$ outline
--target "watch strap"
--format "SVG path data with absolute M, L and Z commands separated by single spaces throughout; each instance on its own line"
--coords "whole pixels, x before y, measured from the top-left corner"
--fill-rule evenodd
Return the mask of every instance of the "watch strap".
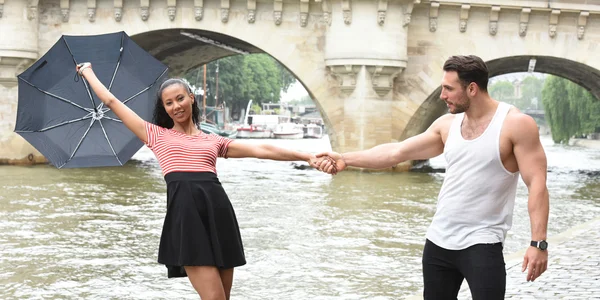
M 535 247 L 541 250 L 546 250 L 547 248 L 547 242 L 545 240 L 533 241 L 533 239 L 530 243 L 530 246 Z

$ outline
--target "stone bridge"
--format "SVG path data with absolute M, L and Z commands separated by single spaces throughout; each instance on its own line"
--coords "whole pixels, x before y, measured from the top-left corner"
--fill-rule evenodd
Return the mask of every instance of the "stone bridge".
M 489 63 L 491 75 L 528 71 L 548 73 L 568 78 L 600 97 L 600 0 L 466 0 L 462 1 L 438 0 L 127 0 L 0 0 L 0 161 L 11 163 L 43 161 L 43 157 L 12 131 L 15 123 L 17 102 L 17 75 L 48 50 L 62 34 L 75 35 L 125 31 L 140 45 L 169 66 L 171 76 L 178 76 L 198 66 L 225 56 L 252 53 L 268 53 L 288 68 L 308 90 L 315 101 L 329 129 L 332 148 L 338 151 L 350 151 L 368 148 L 381 143 L 399 141 L 423 131 L 446 110 L 438 97 L 443 63 L 449 56 L 457 54 L 477 54 Z

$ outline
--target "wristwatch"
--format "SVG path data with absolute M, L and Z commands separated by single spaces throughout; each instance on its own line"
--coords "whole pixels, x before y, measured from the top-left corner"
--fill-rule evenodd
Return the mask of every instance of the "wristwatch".
M 531 244 L 529 244 L 533 247 L 535 247 L 543 251 L 547 250 L 548 244 L 545 240 L 541 240 L 539 241 L 531 241 Z

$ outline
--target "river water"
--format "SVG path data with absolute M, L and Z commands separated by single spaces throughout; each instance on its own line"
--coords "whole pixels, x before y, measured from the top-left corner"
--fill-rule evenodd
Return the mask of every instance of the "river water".
M 435 200 L 445 174 L 343 172 L 333 177 L 314 170 L 296 169 L 292 163 L 250 159 L 219 159 L 217 167 L 221 181 L 236 210 L 245 247 L 248 265 L 236 269 L 232 299 L 397 299 L 420 292 L 422 286 L 420 260 L 426 229 L 435 210 Z M 166 205 L 165 186 L 159 167 L 152 154 L 147 149 L 140 151 L 125 167 L 58 170 L 50 166 L 24 167 L 0 166 L 0 299 L 198 299 L 186 278 L 166 279 L 166 268 L 156 263 L 158 243 Z M 548 184 L 551 197 L 550 236 L 600 216 L 600 150 L 555 145 L 547 138 L 542 138 L 549 162 Z M 513 225 L 505 245 L 505 254 L 525 248 L 529 240 L 529 224 L 526 187 L 520 181 Z M 283 140 L 243 141 L 251 143 L 264 142 L 304 151 L 315 152 L 330 149 L 328 138 L 317 140 Z M 433 166 L 444 167 L 443 158 L 437 157 L 431 161 Z

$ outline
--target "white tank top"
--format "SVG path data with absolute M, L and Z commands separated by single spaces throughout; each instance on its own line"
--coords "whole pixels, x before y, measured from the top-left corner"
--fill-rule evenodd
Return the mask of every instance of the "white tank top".
M 457 250 L 464 249 L 475 244 L 504 242 L 507 232 L 512 225 L 512 218 L 519 172 L 512 173 L 505 169 L 500 158 L 500 134 L 503 123 L 511 105 L 500 102 L 495 114 L 489 125 L 480 136 L 472 140 L 465 140 L 461 133 L 461 126 L 465 113 L 457 114 L 452 122 L 444 149 L 444 155 L 447 162 L 446 175 L 438 197 L 437 209 L 426 236 L 430 241 L 443 248 L 451 250 Z

